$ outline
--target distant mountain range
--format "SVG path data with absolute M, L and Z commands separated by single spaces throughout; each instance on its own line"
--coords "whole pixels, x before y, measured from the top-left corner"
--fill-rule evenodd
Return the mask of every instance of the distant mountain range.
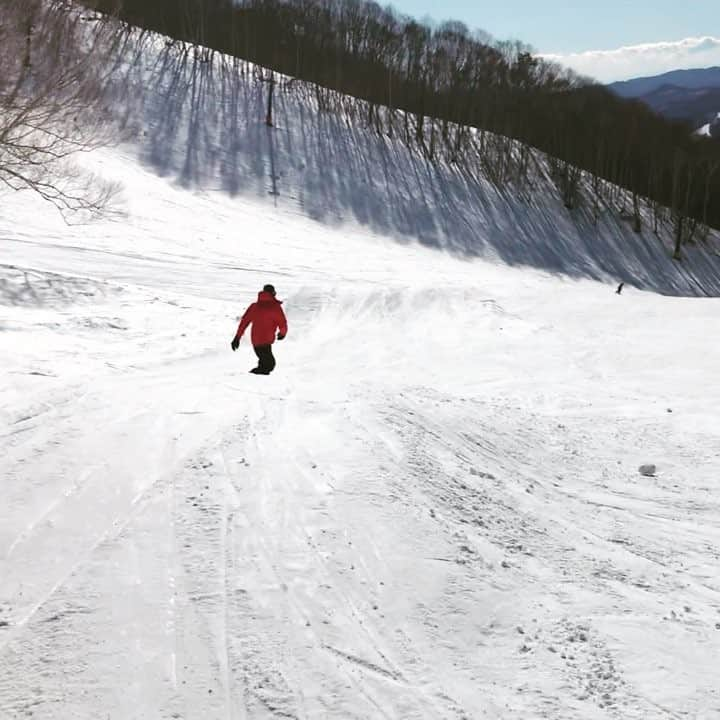
M 621 97 L 640 100 L 660 114 L 670 119 L 688 121 L 696 130 L 701 128 L 714 137 L 720 137 L 720 66 L 703 69 L 674 71 L 653 77 L 644 77 L 610 84 L 608 87 Z

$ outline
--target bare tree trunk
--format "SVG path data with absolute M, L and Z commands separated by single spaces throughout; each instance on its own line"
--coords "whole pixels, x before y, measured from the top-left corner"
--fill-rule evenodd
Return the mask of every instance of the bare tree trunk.
M 640 211 L 639 198 L 637 192 L 633 191 L 633 228 L 634 232 L 639 234 L 642 230 L 642 221 Z
M 267 111 L 265 123 L 268 127 L 273 127 L 273 98 L 275 86 L 274 74 L 271 70 L 270 77 L 268 82 L 269 86 L 268 95 Z
M 675 244 L 673 256 L 673 260 L 681 261 L 681 248 L 683 239 L 684 223 L 685 218 L 681 215 L 677 215 L 675 222 Z

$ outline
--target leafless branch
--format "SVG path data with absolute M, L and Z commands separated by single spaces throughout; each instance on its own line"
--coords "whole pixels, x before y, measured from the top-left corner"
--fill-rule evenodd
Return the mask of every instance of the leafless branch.
M 32 190 L 57 207 L 66 218 L 71 214 L 94 215 L 104 212 L 119 189 L 75 169 L 67 162 L 74 154 L 106 144 L 111 138 L 110 119 L 104 107 L 104 94 L 112 67 L 111 59 L 123 35 L 120 25 L 111 18 L 98 16 L 92 24 L 72 3 L 59 0 L 3 0 L 0 4 L 0 171 L 0 183 L 14 190 Z

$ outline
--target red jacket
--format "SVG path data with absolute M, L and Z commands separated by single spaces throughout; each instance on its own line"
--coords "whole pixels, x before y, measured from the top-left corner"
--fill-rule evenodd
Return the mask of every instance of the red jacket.
M 252 323 L 251 340 L 253 346 L 269 345 L 274 343 L 276 330 L 283 336 L 287 334 L 287 321 L 280 302 L 271 294 L 267 292 L 260 292 L 256 303 L 251 304 L 243 315 L 236 334 L 238 340 L 242 337 L 248 326 Z

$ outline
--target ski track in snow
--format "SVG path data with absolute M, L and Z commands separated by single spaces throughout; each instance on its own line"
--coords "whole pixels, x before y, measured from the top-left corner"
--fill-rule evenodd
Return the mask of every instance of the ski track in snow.
M 109 720 L 316 718 L 472 719 L 477 718 L 620 719 L 720 718 L 716 663 L 720 652 L 720 506 L 717 450 L 719 391 L 710 381 L 719 364 L 716 301 L 662 297 L 628 288 L 620 297 L 607 285 L 455 258 L 433 250 L 394 242 L 353 226 L 326 227 L 284 207 L 173 188 L 116 151 L 97 154 L 107 171 L 125 180 L 130 208 L 127 221 L 72 229 L 32 198 L 13 196 L 0 223 L 0 444 L 4 504 L 0 505 L 0 719 Z M 278 371 L 269 378 L 250 377 L 251 353 L 246 341 L 234 356 L 228 348 L 239 314 L 265 281 L 274 281 L 287 303 L 291 334 L 277 347 Z M 642 462 L 658 464 L 655 478 L 637 474 Z

